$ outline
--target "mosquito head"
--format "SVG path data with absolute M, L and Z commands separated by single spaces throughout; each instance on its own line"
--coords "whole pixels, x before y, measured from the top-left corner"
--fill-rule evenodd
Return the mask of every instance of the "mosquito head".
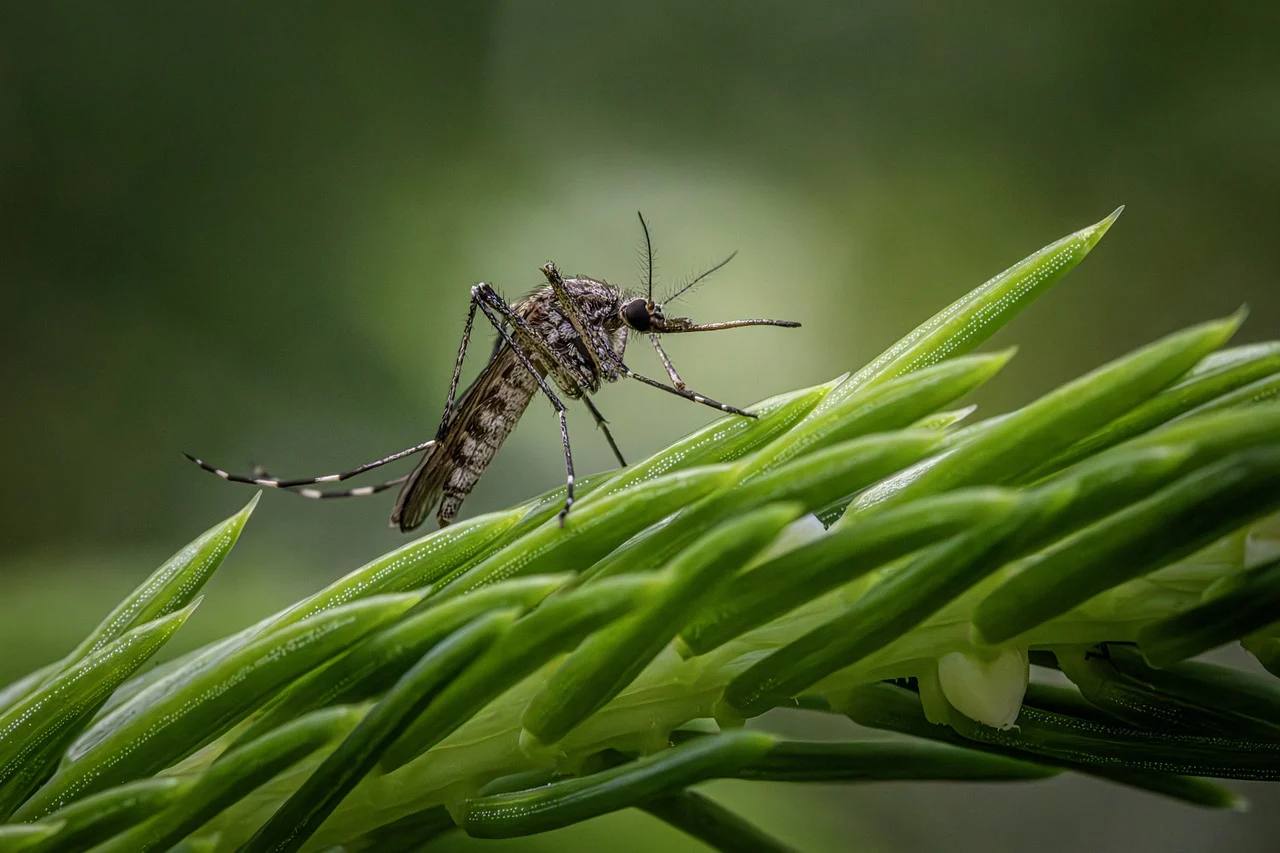
M 642 298 L 637 297 L 623 303 L 618 311 L 625 324 L 635 330 L 642 333 L 663 331 L 666 321 L 662 311 L 662 306 Z

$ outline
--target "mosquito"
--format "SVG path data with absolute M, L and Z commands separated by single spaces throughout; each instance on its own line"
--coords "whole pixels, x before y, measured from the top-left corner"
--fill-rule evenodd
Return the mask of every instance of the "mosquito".
M 561 526 L 573 505 L 575 477 L 566 406 L 559 395 L 584 402 L 621 466 L 627 465 L 604 417 L 591 398 L 605 383 L 627 378 L 731 415 L 755 418 L 753 414 L 689 389 L 660 343 L 660 335 L 714 331 L 752 326 L 800 327 L 798 322 L 768 319 L 746 319 L 707 323 L 664 315 L 665 306 L 731 262 L 737 252 L 688 281 L 662 303 L 653 299 L 653 255 L 649 227 L 638 213 L 644 236 L 646 294 L 640 297 L 605 281 L 585 276 L 563 277 L 552 261 L 540 267 L 547 283 L 509 305 L 488 282 L 472 286 L 468 311 L 440 423 L 434 438 L 339 473 L 296 479 L 280 479 L 259 468 L 249 475 L 233 474 L 186 453 L 191 462 L 224 480 L 283 490 L 312 499 L 367 496 L 400 486 L 389 524 L 406 533 L 421 525 L 434 506 L 440 527 L 450 523 L 536 394 L 544 394 L 557 415 L 566 472 L 566 496 L 558 516 Z M 459 398 L 458 386 L 477 311 L 493 326 L 498 335 L 486 366 Z M 636 373 L 623 359 L 632 332 L 648 336 L 662 363 L 671 384 Z M 344 481 L 415 454 L 424 454 L 411 472 L 378 484 L 343 490 L 322 490 L 315 486 Z

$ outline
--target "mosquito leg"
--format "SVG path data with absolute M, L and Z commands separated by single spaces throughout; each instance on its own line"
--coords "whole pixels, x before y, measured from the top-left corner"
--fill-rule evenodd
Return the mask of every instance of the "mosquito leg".
M 728 413 L 742 416 L 756 418 L 756 415 L 733 406 L 727 405 L 685 388 L 679 388 L 666 385 L 656 380 L 646 377 L 631 370 L 623 365 L 624 375 L 656 388 L 706 406 Z
M 589 397 L 584 393 L 581 398 L 591 413 L 596 422 L 597 426 L 602 430 L 617 460 L 622 467 L 626 467 L 627 463 L 624 458 L 609 429 L 608 422 Z
M 287 493 L 310 499 L 328 499 L 370 496 L 401 484 L 409 478 L 409 473 L 375 485 L 366 486 L 343 490 L 324 490 L 313 488 L 298 488 Z
M 583 343 L 587 352 L 597 371 L 602 367 L 600 356 L 593 344 L 593 338 L 588 332 L 587 326 L 568 291 L 563 278 L 553 262 L 547 262 L 541 269 L 548 281 L 565 315 Z
M 675 388 L 682 390 L 686 389 L 686 385 L 678 373 L 673 363 L 662 346 L 658 334 L 651 333 L 648 337 L 658 354 L 668 375 L 672 382 Z
M 304 478 L 285 480 L 269 476 L 245 475 L 233 474 L 212 465 L 188 453 L 183 453 L 187 458 L 204 470 L 228 481 L 251 484 L 266 488 L 290 489 L 303 486 L 342 481 L 430 448 L 437 442 L 433 439 L 361 465 L 344 472 Z
M 502 298 L 487 283 L 481 283 L 472 288 L 473 302 L 478 306 L 538 385 L 557 413 L 560 429 L 566 469 L 566 502 L 558 516 L 561 527 L 574 501 L 574 468 L 568 430 L 566 407 L 534 365 L 524 348 L 508 330 L 504 321 L 510 322 L 514 327 L 528 329 L 522 318 L 515 314 Z
M 366 496 L 376 494 L 404 482 L 410 475 L 406 474 L 375 485 L 365 486 L 342 490 L 323 490 L 314 488 L 300 487 L 283 490 L 288 494 L 292 494 L 311 499 L 328 499 Z M 276 479 L 262 466 L 258 465 L 253 468 L 255 478 L 263 478 Z
M 469 345 L 476 309 L 476 303 L 474 297 L 470 302 L 462 337 L 459 346 L 452 375 L 446 404 L 441 416 L 441 420 L 437 433 L 437 441 L 442 438 L 452 418 L 454 408 L 456 404 L 456 395 L 463 363 Z

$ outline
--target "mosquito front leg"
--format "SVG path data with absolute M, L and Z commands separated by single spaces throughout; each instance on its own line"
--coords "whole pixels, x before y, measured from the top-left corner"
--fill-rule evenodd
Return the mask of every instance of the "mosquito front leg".
M 468 312 L 464 327 L 463 333 L 456 356 L 447 399 L 437 432 L 437 441 L 442 438 L 452 418 L 454 408 L 456 404 L 456 395 L 463 364 L 470 340 L 476 309 L 476 302 L 473 296 L 469 303 Z
M 517 342 L 517 337 L 508 331 L 505 321 L 532 334 L 525 323 L 487 283 L 481 283 L 472 288 L 472 298 L 524 367 L 534 379 L 557 413 L 559 423 L 566 470 L 566 503 L 558 516 L 561 527 L 574 501 L 575 474 L 568 430 L 566 407 L 536 367 L 522 345 Z
M 622 369 L 624 375 L 651 386 L 682 397 L 691 401 L 717 409 L 723 412 L 753 418 L 757 417 L 757 415 L 729 405 L 722 403 L 686 388 L 679 388 L 666 385 L 658 381 L 634 372 L 623 364 Z
M 585 349 L 598 372 L 601 367 L 600 356 L 596 353 L 586 325 L 565 285 L 564 281 L 555 264 L 549 261 L 540 268 L 548 281 L 557 300 L 573 328 L 585 346 Z
M 620 466 L 626 467 L 627 463 L 624 458 L 609 429 L 608 422 L 600 411 L 596 407 L 588 395 L 583 394 L 581 398 L 596 421 L 597 427 L 601 429 L 617 460 Z
M 289 489 L 319 484 L 343 481 L 428 449 L 437 442 L 433 439 L 366 463 L 344 472 L 310 477 L 285 480 L 268 476 L 234 474 L 210 464 L 188 453 L 183 453 L 187 458 L 204 470 L 228 481 L 250 484 L 266 488 Z
M 662 346 L 658 335 L 651 332 L 648 336 L 651 342 L 659 356 L 667 373 L 675 388 L 682 390 L 686 388 L 686 384 L 678 373 L 673 363 Z

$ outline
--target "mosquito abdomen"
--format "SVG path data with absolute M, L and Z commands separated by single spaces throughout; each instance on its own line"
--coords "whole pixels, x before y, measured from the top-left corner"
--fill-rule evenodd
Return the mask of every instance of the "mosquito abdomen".
M 442 452 L 450 455 L 444 463 L 449 467 L 442 483 L 442 499 L 436 516 L 441 525 L 449 524 L 457 515 L 464 500 L 470 493 L 502 444 L 514 428 L 537 390 L 535 379 L 512 357 L 507 357 L 497 368 L 496 381 L 479 386 L 465 400 L 457 419 L 450 425 Z

